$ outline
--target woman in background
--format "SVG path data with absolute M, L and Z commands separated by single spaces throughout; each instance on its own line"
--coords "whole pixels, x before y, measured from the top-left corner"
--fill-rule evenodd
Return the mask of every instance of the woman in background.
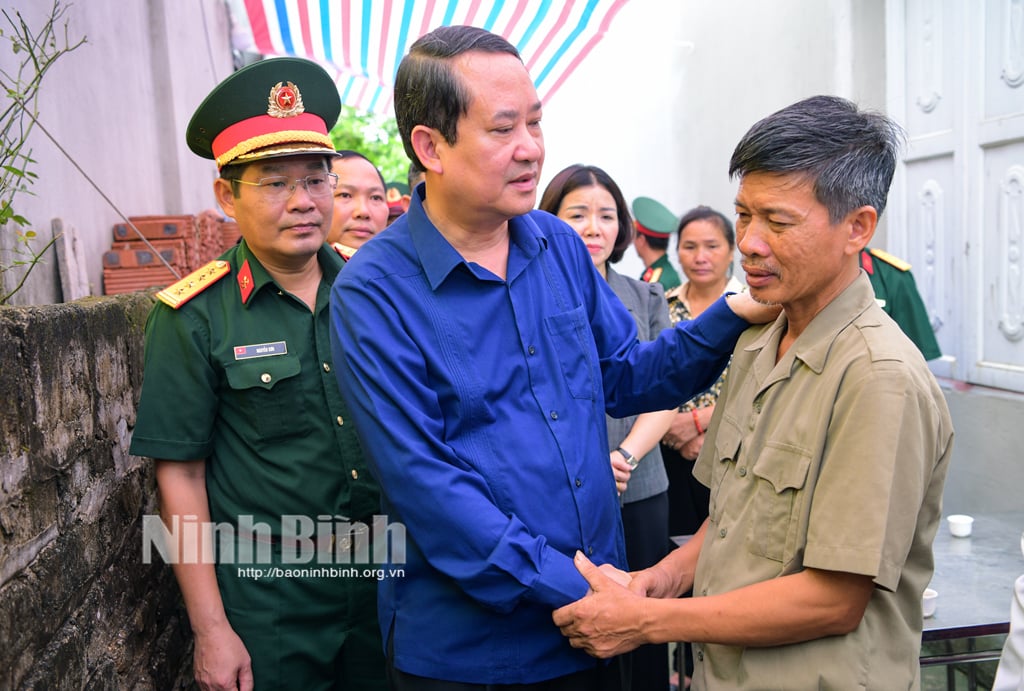
M 338 183 L 334 191 L 334 205 L 331 228 L 325 241 L 332 245 L 347 259 L 368 240 L 387 226 L 389 213 L 386 197 L 386 186 L 383 176 L 374 164 L 362 154 L 352 150 L 340 150 L 332 162 L 332 172 L 338 175 Z
M 601 168 L 576 164 L 557 173 L 544 192 L 539 207 L 566 221 L 582 238 L 597 269 L 635 318 L 639 340 L 651 340 L 671 325 L 661 284 L 643 282 L 617 274 L 610 265 L 620 260 L 632 241 L 633 225 L 625 200 L 617 184 Z M 607 417 L 610 461 L 621 497 L 621 507 L 628 564 L 631 570 L 647 569 L 668 553 L 668 480 L 658 444 L 675 415 L 675 411 L 658 411 L 620 419 Z M 632 653 L 632 688 L 638 690 L 654 689 L 660 691 L 668 688 L 668 646 L 663 644 L 643 646 Z
M 678 224 L 678 258 L 687 281 L 667 294 L 672 324 L 695 318 L 724 293 L 744 291 L 746 287 L 731 275 L 735 245 L 735 235 L 731 220 L 708 206 L 698 206 L 683 215 Z M 709 490 L 692 477 L 693 464 L 704 442 L 705 433 L 726 376 L 727 369 L 712 387 L 680 407 L 661 445 L 661 450 L 669 480 L 669 527 L 671 536 L 685 536 L 694 534 L 708 516 Z M 681 657 L 686 663 L 682 688 L 687 688 L 692 666 L 689 647 L 681 646 Z

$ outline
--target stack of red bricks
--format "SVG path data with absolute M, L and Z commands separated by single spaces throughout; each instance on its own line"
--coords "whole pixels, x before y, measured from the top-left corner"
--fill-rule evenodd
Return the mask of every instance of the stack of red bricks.
M 209 262 L 239 240 L 239 235 L 236 223 L 230 219 L 225 221 L 216 211 L 208 210 L 195 215 L 163 216 L 134 216 L 127 219 L 132 223 L 118 223 L 113 228 L 113 242 L 110 250 L 104 253 L 103 260 L 104 293 L 108 295 L 165 287 Z M 164 262 L 177 271 L 177 277 Z

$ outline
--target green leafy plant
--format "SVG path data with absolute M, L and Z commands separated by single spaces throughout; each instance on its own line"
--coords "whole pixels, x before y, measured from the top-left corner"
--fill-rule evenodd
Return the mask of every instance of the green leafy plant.
M 339 120 L 330 133 L 336 149 L 347 149 L 357 151 L 371 160 L 380 169 L 386 181 L 406 181 L 409 162 L 402 145 L 395 118 L 359 112 L 352 107 L 343 105 Z
M 38 95 L 43 76 L 59 58 L 85 43 L 85 37 L 72 42 L 69 36 L 68 23 L 64 17 L 70 5 L 62 5 L 61 0 L 55 0 L 46 19 L 38 30 L 33 30 L 19 13 L 0 10 L 6 23 L 0 27 L 0 42 L 7 44 L 14 56 L 17 66 L 11 73 L 0 68 L 0 87 L 4 95 L 3 109 L 0 113 L 0 232 L 13 232 L 12 259 L 6 264 L 0 261 L 0 276 L 16 268 L 22 271 L 19 282 L 8 292 L 0 291 L 0 304 L 5 304 L 24 284 L 28 275 L 58 238 L 53 238 L 40 249 L 35 248 L 36 232 L 27 228 L 30 222 L 16 211 L 13 201 L 18 194 L 32 194 L 31 186 L 39 177 L 29 168 L 36 163 L 27 144 L 38 114 Z

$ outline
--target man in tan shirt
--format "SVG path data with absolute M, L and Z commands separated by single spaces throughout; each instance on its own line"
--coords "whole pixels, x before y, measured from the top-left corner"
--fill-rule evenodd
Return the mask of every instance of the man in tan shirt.
M 953 430 L 944 397 L 917 348 L 875 302 L 870 282 L 858 265 L 859 252 L 870 242 L 885 203 L 903 133 L 892 121 L 838 98 L 819 96 L 796 103 L 755 124 L 734 150 L 729 172 L 741 181 L 736 198 L 737 237 L 751 294 L 757 300 L 782 304 L 784 313 L 772 324 L 749 328 L 735 348 L 729 379 L 717 406 L 694 475 L 711 489 L 710 517 L 692 540 L 649 569 L 633 573 L 627 590 L 579 555 L 576 562 L 593 589 L 586 597 L 555 612 L 554 620 L 573 645 L 600 657 L 622 653 L 643 643 L 679 640 L 694 641 L 694 689 L 915 689 L 920 687 L 918 658 L 922 625 L 921 596 L 933 572 L 931 545 L 940 517 L 942 489 L 951 453 Z M 676 599 L 692 586 L 695 598 Z

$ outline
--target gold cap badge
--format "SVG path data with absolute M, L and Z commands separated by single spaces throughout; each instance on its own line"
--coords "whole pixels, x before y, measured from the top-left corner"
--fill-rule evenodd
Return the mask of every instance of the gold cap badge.
M 280 118 L 293 117 L 300 115 L 305 111 L 299 89 L 291 81 L 285 83 L 279 82 L 270 90 L 267 114 L 272 117 Z

